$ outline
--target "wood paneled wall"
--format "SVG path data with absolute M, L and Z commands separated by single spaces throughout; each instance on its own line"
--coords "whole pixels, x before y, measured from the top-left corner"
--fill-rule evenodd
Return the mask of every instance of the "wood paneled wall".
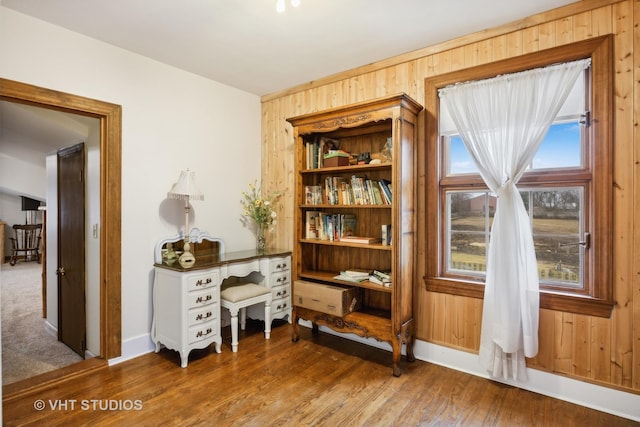
M 634 45 L 640 45 L 640 0 L 585 0 L 500 27 L 473 34 L 283 91 L 262 98 L 262 161 L 263 181 L 266 188 L 284 191 L 285 195 L 278 206 L 279 222 L 277 233 L 271 238 L 270 245 L 289 249 L 293 248 L 294 139 L 286 118 L 404 91 L 424 106 L 424 78 L 606 34 L 614 34 L 615 64 L 614 218 L 614 296 L 616 303 L 611 318 L 600 318 L 541 309 L 538 356 L 528 361 L 530 367 L 633 392 L 640 392 L 640 143 L 639 118 L 640 94 L 640 55 L 634 55 Z M 418 339 L 471 352 L 478 352 L 482 306 L 482 300 L 427 292 L 420 278 L 424 276 L 425 230 L 422 226 L 418 230 L 422 241 L 419 245 L 414 299 Z M 421 165 L 418 192 L 424 193 L 424 165 Z M 418 218 L 425 218 L 422 204 Z

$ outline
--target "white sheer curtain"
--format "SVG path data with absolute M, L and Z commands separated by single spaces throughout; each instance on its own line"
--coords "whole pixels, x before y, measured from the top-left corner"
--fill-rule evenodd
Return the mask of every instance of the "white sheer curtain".
M 487 265 L 480 348 L 480 361 L 492 376 L 522 380 L 526 379 L 525 358 L 536 356 L 538 349 L 539 290 L 537 266 L 530 221 L 516 184 L 532 160 L 553 121 L 581 72 L 591 64 L 587 59 L 497 77 L 485 80 L 458 84 L 439 90 L 442 107 L 447 108 L 456 127 L 489 189 L 498 196 L 487 256 Z

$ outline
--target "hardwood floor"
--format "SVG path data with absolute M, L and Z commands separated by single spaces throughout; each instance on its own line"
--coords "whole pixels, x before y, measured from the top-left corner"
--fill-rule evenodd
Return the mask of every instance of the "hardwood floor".
M 253 324 L 240 339 L 238 354 L 229 351 L 230 331 L 223 331 L 224 344 L 221 355 L 208 350 L 192 351 L 188 367 L 181 370 L 178 353 L 164 349 L 159 354 L 151 353 L 114 366 L 94 369 L 52 386 L 22 392 L 15 390 L 3 400 L 4 426 L 25 425 L 164 425 L 177 426 L 210 425 L 237 426 L 395 426 L 451 425 L 474 426 L 480 425 L 531 426 L 629 426 L 638 424 L 628 420 L 421 361 L 409 363 L 402 359 L 403 374 L 399 377 L 391 376 L 391 353 L 324 333 L 313 335 L 309 329 L 301 327 L 301 340 L 295 344 L 290 341 L 290 325 L 274 326 L 270 340 L 264 340 L 257 324 Z M 35 409 L 42 403 L 45 409 Z

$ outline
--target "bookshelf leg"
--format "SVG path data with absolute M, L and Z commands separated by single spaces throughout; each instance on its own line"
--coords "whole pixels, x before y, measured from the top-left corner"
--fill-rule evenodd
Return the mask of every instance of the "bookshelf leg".
M 392 366 L 393 372 L 393 376 L 398 377 L 401 375 L 401 370 L 399 366 L 401 355 L 401 339 L 391 340 L 392 350 L 392 354 L 393 362 Z
M 291 320 L 292 320 L 291 324 L 292 328 L 292 342 L 297 342 L 299 339 L 299 325 L 298 320 L 299 322 L 299 316 L 298 318 L 295 308 L 292 312 Z
M 404 341 L 406 345 L 406 357 L 408 362 L 414 362 L 416 359 L 413 350 L 415 339 L 414 324 L 413 319 L 404 325 L 400 335 L 404 337 Z

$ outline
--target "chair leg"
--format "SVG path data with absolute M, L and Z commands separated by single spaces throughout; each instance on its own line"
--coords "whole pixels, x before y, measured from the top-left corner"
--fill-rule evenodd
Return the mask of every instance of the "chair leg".
M 271 301 L 265 301 L 265 339 L 270 339 L 271 325 L 271 311 L 270 304 L 271 306 Z
M 246 307 L 242 307 L 244 308 L 241 308 L 239 313 L 240 323 L 240 328 L 241 330 L 245 330 L 246 328 Z
M 229 309 L 231 317 L 231 324 L 232 340 L 231 344 L 232 352 L 237 352 L 238 346 L 238 309 Z

